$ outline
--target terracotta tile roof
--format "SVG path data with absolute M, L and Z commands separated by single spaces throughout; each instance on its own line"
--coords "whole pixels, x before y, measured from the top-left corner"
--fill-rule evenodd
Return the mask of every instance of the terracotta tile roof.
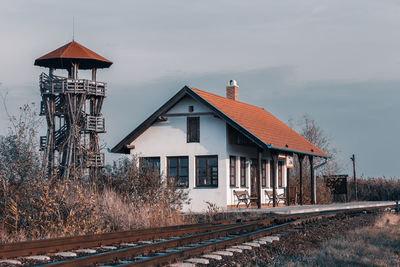
M 36 59 L 34 64 L 39 66 L 57 68 L 69 68 L 72 61 L 79 63 L 79 69 L 102 68 L 106 68 L 110 66 L 112 62 L 99 55 L 91 50 L 76 42 L 73 41 L 41 57 Z
M 190 88 L 196 93 L 205 100 L 238 124 L 244 128 L 263 142 L 273 148 L 293 151 L 316 155 L 325 157 L 329 157 L 329 155 L 310 142 L 271 114 L 262 108 L 216 95 L 211 93 L 194 88 Z

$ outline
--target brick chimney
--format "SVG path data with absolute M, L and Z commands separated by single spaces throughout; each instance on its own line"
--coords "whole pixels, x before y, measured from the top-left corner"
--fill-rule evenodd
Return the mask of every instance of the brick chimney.
M 233 100 L 237 101 L 238 99 L 238 90 L 239 86 L 238 86 L 236 81 L 234 80 L 230 80 L 226 88 L 226 97 Z

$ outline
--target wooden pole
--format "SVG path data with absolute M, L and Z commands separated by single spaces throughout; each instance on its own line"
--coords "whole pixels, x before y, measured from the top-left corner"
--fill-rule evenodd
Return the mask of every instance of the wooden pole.
M 316 204 L 316 182 L 314 170 L 313 161 L 313 156 L 309 156 L 310 168 L 310 172 L 311 190 L 311 204 Z
M 299 187 L 300 197 L 299 204 L 302 205 L 303 205 L 303 171 L 302 168 L 303 170 L 302 162 L 303 164 L 304 155 L 300 154 L 298 154 L 299 164 Z
M 286 187 L 286 198 L 287 198 L 286 200 L 287 206 L 290 206 L 290 168 L 287 168 L 287 174 L 286 178 L 287 176 Z
M 353 165 L 353 172 L 354 188 L 354 194 L 356 202 L 358 200 L 357 185 L 356 171 L 355 160 L 355 155 L 353 154 L 351 158 Z
M 260 149 L 258 149 L 258 153 L 257 154 L 258 156 L 257 161 L 258 159 L 257 170 L 257 201 L 258 207 L 260 210 L 261 206 L 261 187 L 262 169 L 262 150 Z
M 273 207 L 276 207 L 276 188 L 276 176 L 278 160 L 277 155 L 278 154 L 272 153 L 271 152 L 272 156 L 272 161 L 271 163 L 273 167 L 273 171 L 271 173 L 272 182 L 273 194 Z

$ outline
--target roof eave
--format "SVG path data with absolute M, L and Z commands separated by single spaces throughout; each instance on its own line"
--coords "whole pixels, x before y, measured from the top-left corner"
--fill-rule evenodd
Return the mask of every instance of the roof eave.
M 270 149 L 281 151 L 290 152 L 298 154 L 303 154 L 303 155 L 319 157 L 324 158 L 331 158 L 331 156 L 327 155 L 323 155 L 315 153 L 311 153 L 297 150 L 281 148 L 279 147 L 275 147 L 272 145 L 270 145 Z

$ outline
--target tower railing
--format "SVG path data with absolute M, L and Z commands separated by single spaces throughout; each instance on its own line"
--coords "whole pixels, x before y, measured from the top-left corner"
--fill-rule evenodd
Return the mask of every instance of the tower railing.
M 104 167 L 104 153 L 88 153 L 86 157 L 86 166 L 89 167 Z
M 40 86 L 42 94 L 68 93 L 79 93 L 91 95 L 105 96 L 106 90 L 106 83 L 102 82 L 89 80 L 85 79 L 77 79 L 77 80 L 55 75 L 50 76 L 43 72 L 40 76 Z
M 85 121 L 84 130 L 89 131 L 93 131 L 98 133 L 102 133 L 105 132 L 105 121 L 104 117 L 98 116 L 94 116 L 88 115 L 85 117 Z

